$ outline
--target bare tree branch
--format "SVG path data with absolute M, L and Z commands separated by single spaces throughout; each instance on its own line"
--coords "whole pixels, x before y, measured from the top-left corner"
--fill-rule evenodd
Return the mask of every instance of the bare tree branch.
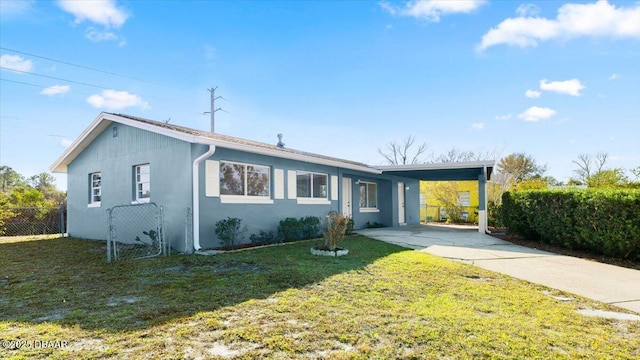
M 392 165 L 398 165 L 417 164 L 422 162 L 420 156 L 427 150 L 428 146 L 426 143 L 421 144 L 417 149 L 413 150 L 415 141 L 414 137 L 410 135 L 404 139 L 401 144 L 394 141 L 389 142 L 384 149 L 378 147 L 378 152 L 386 161 L 388 163 Z M 407 159 L 411 159 L 409 163 Z

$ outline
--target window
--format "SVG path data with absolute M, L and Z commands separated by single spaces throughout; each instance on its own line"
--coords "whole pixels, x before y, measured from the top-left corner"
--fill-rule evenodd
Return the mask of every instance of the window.
M 135 202 L 149 202 L 150 198 L 150 164 L 144 164 L 142 165 L 138 165 L 134 167 L 135 187 L 135 194 L 134 198 Z
M 458 192 L 457 197 L 458 202 L 458 206 L 467 207 L 471 206 L 470 203 L 470 193 L 469 191 L 466 191 L 462 192 Z
M 226 162 L 220 161 L 220 171 L 219 175 L 220 181 L 220 195 L 249 197 L 258 198 L 270 198 L 270 168 L 266 166 Z
M 361 211 L 377 211 L 377 184 L 373 183 L 360 181 L 359 187 L 360 189 L 360 198 L 359 205 Z
M 101 173 L 99 172 L 89 174 L 89 202 L 88 207 L 99 207 L 101 204 Z
M 308 172 L 302 172 L 298 171 L 296 174 L 297 194 L 297 198 L 328 199 L 328 175 Z

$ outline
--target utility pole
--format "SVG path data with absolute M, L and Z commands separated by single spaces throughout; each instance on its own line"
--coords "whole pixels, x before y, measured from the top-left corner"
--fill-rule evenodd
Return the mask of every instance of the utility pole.
M 221 96 L 215 97 L 215 92 L 217 88 L 217 86 L 215 87 L 207 90 L 210 92 L 211 96 L 210 112 L 205 112 L 204 114 L 210 113 L 211 125 L 210 130 L 213 134 L 215 127 L 215 118 L 214 114 L 218 111 L 223 109 L 221 108 L 215 108 L 215 100 L 220 99 L 225 99 Z

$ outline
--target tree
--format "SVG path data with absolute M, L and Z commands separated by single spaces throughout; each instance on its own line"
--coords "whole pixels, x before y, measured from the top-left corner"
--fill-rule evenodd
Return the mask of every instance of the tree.
M 415 138 L 411 135 L 402 140 L 402 144 L 392 140 L 384 149 L 378 147 L 378 152 L 385 160 L 389 165 L 400 165 L 417 164 L 425 162 L 421 159 L 421 155 L 427 150 L 428 146 L 426 143 L 423 143 L 416 148 L 414 148 Z
M 55 188 L 55 177 L 48 173 L 44 172 L 37 175 L 31 176 L 28 181 L 29 185 L 38 190 L 44 192 L 52 188 Z
M 477 152 L 471 151 L 466 151 L 453 147 L 445 153 L 433 158 L 434 163 L 466 162 L 472 161 L 493 160 L 497 159 L 502 151 L 502 149 L 498 148 L 486 152 L 482 151 Z
M 445 153 L 440 155 L 434 159 L 434 163 L 442 163 L 459 162 L 472 161 L 479 160 L 476 154 L 472 151 L 464 151 L 454 147 Z
M 589 188 L 617 188 L 625 186 L 629 181 L 625 175 L 622 169 L 618 168 L 613 168 L 615 169 L 601 170 L 592 175 L 588 178 L 586 183 Z
M 594 156 L 590 154 L 583 153 L 579 154 L 577 159 L 571 161 L 579 167 L 573 171 L 577 176 L 574 180 L 575 183 L 583 184 L 587 184 L 590 177 L 599 172 L 602 171 L 608 159 L 608 153 L 604 152 L 599 152 Z
M 514 153 L 503 158 L 497 163 L 497 168 L 501 173 L 508 174 L 515 183 L 519 183 L 523 181 L 542 176 L 546 171 L 546 165 L 541 165 L 537 164 L 533 157 L 524 153 Z
M 8 166 L 0 166 L 0 188 L 1 192 L 6 193 L 10 192 L 14 188 L 25 184 L 23 176 L 18 173 Z

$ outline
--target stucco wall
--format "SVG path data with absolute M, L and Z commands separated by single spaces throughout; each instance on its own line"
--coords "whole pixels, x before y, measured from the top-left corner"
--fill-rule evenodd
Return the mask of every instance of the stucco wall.
M 190 159 L 191 155 L 190 144 L 179 140 L 120 124 L 112 124 L 91 143 L 68 167 L 68 231 L 71 237 L 105 240 L 108 234 L 108 218 L 107 209 L 117 205 L 130 204 L 134 198 L 133 169 L 135 165 L 149 163 L 151 175 L 151 194 L 150 201 L 164 207 L 165 221 L 165 236 L 173 244 L 184 244 L 184 229 L 185 209 L 191 206 L 191 172 Z M 102 180 L 102 198 L 100 207 L 88 207 L 89 199 L 89 173 L 101 172 Z M 117 137 L 113 131 L 113 127 L 117 127 Z
M 398 226 L 397 185 L 398 181 L 404 181 L 408 189 L 405 196 L 406 208 L 406 224 L 419 224 L 419 188 L 417 180 L 371 174 L 304 162 L 277 158 L 227 149 L 218 147 L 209 160 L 237 162 L 270 167 L 271 179 L 271 193 L 273 198 L 275 183 L 273 177 L 275 168 L 285 172 L 284 183 L 285 194 L 284 199 L 274 199 L 272 204 L 234 204 L 222 203 L 220 197 L 205 196 L 206 176 L 204 163 L 201 165 L 199 174 L 200 194 L 200 243 L 203 248 L 217 247 L 221 244 L 215 235 L 215 222 L 230 217 L 240 218 L 247 227 L 246 243 L 250 234 L 256 234 L 260 231 L 276 231 L 280 220 L 290 217 L 316 216 L 322 219 L 331 211 L 342 213 L 342 201 L 330 199 L 330 204 L 299 204 L 297 199 L 290 199 L 287 194 L 288 180 L 286 175 L 288 171 L 304 171 L 315 172 L 337 177 L 339 200 L 343 195 L 342 178 L 347 176 L 352 182 L 352 215 L 355 229 L 366 227 L 367 222 L 373 223 L 377 222 L 385 226 Z M 359 205 L 360 191 L 357 181 L 373 182 L 378 184 L 378 212 L 360 212 Z M 206 151 L 206 146 L 194 145 L 193 158 Z M 329 195 L 333 191 L 330 182 Z

